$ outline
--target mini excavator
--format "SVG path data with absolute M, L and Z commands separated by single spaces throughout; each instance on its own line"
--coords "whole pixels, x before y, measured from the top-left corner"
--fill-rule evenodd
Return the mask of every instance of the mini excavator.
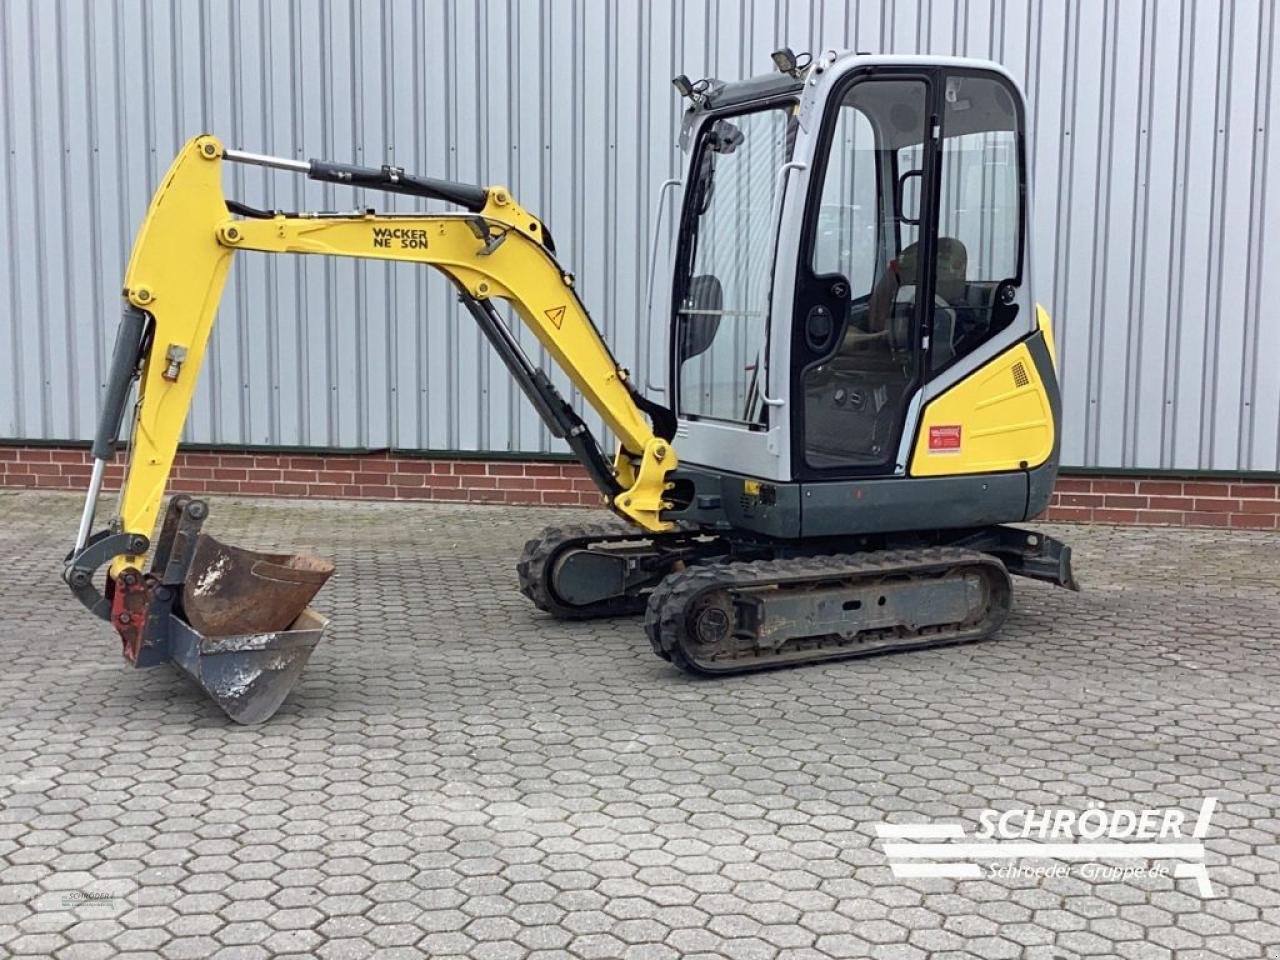
M 1008 525 L 1032 519 L 1047 506 L 1059 463 L 1060 403 L 1050 317 L 1033 300 L 1024 99 L 1013 78 L 996 63 L 965 59 L 827 52 L 816 57 L 783 49 L 773 53 L 774 72 L 738 82 L 674 79 L 686 108 L 680 137 L 686 172 L 659 192 L 658 236 L 666 203 L 680 197 L 672 244 L 655 243 L 648 290 L 648 327 L 667 339 L 665 386 L 646 390 L 616 360 L 585 308 L 545 226 L 506 190 L 416 176 L 399 169 L 272 157 L 228 149 L 214 136 L 197 136 L 181 150 L 152 199 L 132 251 L 84 512 L 63 577 L 82 603 L 119 632 L 126 660 L 140 667 L 173 661 L 239 723 L 263 722 L 285 699 L 326 625 L 308 604 L 334 569 L 325 559 L 231 548 L 202 531 L 208 505 L 185 494 L 170 498 L 152 544 L 173 460 L 231 263 L 240 250 L 411 262 L 440 270 L 555 437 L 576 454 L 615 516 L 612 522 L 551 527 L 527 543 L 517 563 L 520 591 L 544 612 L 568 619 L 643 614 L 653 652 L 686 672 L 715 675 L 979 640 L 999 630 L 1011 607 L 1011 573 L 1076 590 L 1069 547 L 1041 533 Z M 270 166 L 329 183 L 444 201 L 459 211 L 444 214 L 258 210 L 223 196 L 223 172 L 226 163 Z M 507 325 L 499 304 L 508 304 L 617 440 L 612 457 Z M 97 502 L 136 381 L 126 472 L 114 517 L 95 532 Z

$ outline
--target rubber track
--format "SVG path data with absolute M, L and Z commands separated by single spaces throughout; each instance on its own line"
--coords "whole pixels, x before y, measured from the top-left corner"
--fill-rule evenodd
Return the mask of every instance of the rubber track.
M 583 606 L 575 606 L 564 602 L 555 594 L 550 581 L 556 559 L 564 550 L 592 543 L 638 541 L 649 539 L 651 535 L 625 524 L 604 522 L 551 526 L 544 529 L 539 536 L 526 541 L 517 565 L 519 591 L 537 607 L 559 619 L 575 620 L 638 614 L 645 609 L 646 596 L 612 598 Z
M 752 561 L 704 563 L 669 575 L 653 590 L 646 609 L 645 630 L 655 652 L 689 674 L 722 675 L 838 659 L 875 655 L 895 650 L 918 649 L 977 641 L 996 633 L 1008 613 L 1011 585 L 1003 564 L 985 553 L 957 548 L 942 547 Z M 760 659 L 726 660 L 723 665 L 698 662 L 685 647 L 687 614 L 691 602 L 708 591 L 813 583 L 816 587 L 836 581 L 910 574 L 913 570 L 932 573 L 967 566 L 997 567 L 1007 590 L 996 598 L 986 618 L 974 627 L 943 634 L 924 634 L 904 637 L 898 642 L 860 648 L 859 643 L 805 639 L 813 655 L 807 658 L 790 653 L 766 652 Z

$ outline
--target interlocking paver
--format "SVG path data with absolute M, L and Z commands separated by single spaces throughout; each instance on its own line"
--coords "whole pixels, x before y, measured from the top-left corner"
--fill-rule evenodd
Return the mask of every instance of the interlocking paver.
M 1011 958 L 1280 958 L 1280 557 L 1271 534 L 1063 527 L 1087 591 L 1078 595 L 1022 581 L 1002 637 L 983 644 L 713 681 L 685 678 L 651 655 L 638 619 L 562 624 L 537 613 L 514 591 L 514 560 L 524 539 L 549 522 L 581 520 L 580 512 L 445 505 L 214 500 L 209 530 L 235 544 L 312 550 L 335 557 L 340 571 L 316 602 L 334 621 L 295 693 L 267 726 L 237 729 L 168 668 L 134 673 L 120 663 L 110 630 L 83 614 L 56 576 L 80 503 L 70 495 L 0 491 L 0 555 L 21 560 L 24 576 L 0 586 L 7 668 L 0 678 L 0 949 L 13 957 L 391 958 L 421 956 L 503 960 L 625 960 L 1007 957 Z M 1205 793 L 1220 801 L 1206 844 L 1218 899 L 1202 900 L 1189 880 L 900 880 L 892 875 L 872 825 L 883 818 L 972 820 L 984 807 L 1084 807 L 1090 801 L 1194 810 Z

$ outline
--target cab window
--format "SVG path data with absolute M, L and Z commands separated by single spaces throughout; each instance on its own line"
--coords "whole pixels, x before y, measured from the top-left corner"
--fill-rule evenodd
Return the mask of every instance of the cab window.
M 701 132 L 686 194 L 685 226 L 676 279 L 675 353 L 678 411 L 681 416 L 759 425 L 765 421 L 758 380 L 768 326 L 775 230 L 774 192 L 779 168 L 788 158 L 792 118 L 790 109 L 775 108 L 713 120 Z
M 803 371 L 805 464 L 818 469 L 879 466 L 893 457 L 917 373 L 918 341 L 915 301 L 920 269 L 918 246 L 923 204 L 923 181 L 929 85 L 920 79 L 873 79 L 852 84 L 837 107 L 810 245 L 811 288 L 822 291 L 823 302 L 803 306 L 799 332 L 801 354 L 816 358 Z
M 1011 293 L 1021 283 L 1022 209 L 1023 197 L 1018 117 L 1014 99 L 1005 83 L 996 77 L 960 74 L 946 77 L 943 116 L 939 216 L 935 293 L 942 310 L 935 321 L 929 359 L 930 371 L 935 373 L 967 355 L 1009 326 L 1018 312 Z

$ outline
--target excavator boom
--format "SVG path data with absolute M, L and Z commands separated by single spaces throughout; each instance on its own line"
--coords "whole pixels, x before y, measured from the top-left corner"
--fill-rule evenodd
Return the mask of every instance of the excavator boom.
M 64 577 L 84 604 L 120 631 L 127 658 L 140 665 L 174 658 L 237 719 L 261 720 L 274 711 L 302 667 L 270 646 L 297 620 L 333 568 L 319 559 L 255 553 L 221 545 L 199 531 L 207 510 L 202 502 L 183 497 L 172 500 L 150 573 L 142 571 L 226 279 L 236 250 L 324 255 L 421 263 L 448 275 L 463 302 L 550 428 L 575 451 L 613 510 L 645 531 L 661 532 L 672 526 L 660 518 L 677 458 L 670 444 L 675 422 L 669 412 L 638 394 L 604 342 L 574 289 L 574 277 L 557 263 L 548 231 L 501 187 L 484 188 L 414 176 L 392 167 L 368 168 L 315 160 L 306 162 L 226 150 L 214 136 L 200 136 L 185 144 L 157 190 L 135 242 L 124 281 L 125 305 L 114 352 L 106 400 L 93 447 L 94 469 L 75 547 L 68 557 Z M 221 181 L 225 161 L 287 169 L 322 181 L 443 200 L 468 211 L 448 214 L 292 213 L 257 210 L 225 199 Z M 608 459 L 580 416 L 528 357 L 493 304 L 505 300 L 617 438 L 617 453 Z M 113 457 L 133 380 L 140 383 L 131 425 L 128 461 L 116 516 L 96 535 L 93 528 L 105 465 Z M 177 633 L 189 648 L 216 652 L 237 702 L 211 686 L 210 656 L 177 652 Z M 247 712 L 239 701 L 254 684 L 262 694 Z M 98 591 L 93 578 L 107 565 L 106 589 Z M 254 658 L 268 665 L 246 682 Z M 318 637 L 312 614 L 300 632 Z

